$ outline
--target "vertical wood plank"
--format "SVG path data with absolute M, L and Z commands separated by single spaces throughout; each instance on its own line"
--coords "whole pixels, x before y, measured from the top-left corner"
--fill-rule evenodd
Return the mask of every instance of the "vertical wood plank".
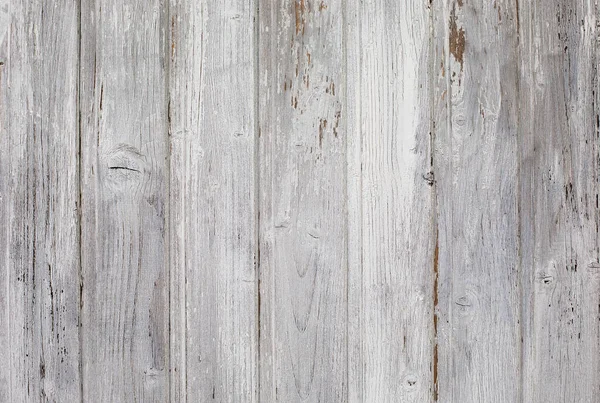
M 0 225 L 2 229 L 0 252 L 4 263 L 0 275 L 0 318 L 2 325 L 0 340 L 2 367 L 0 371 L 0 400 L 9 402 L 80 400 L 80 393 L 78 324 L 79 320 L 78 175 L 77 73 L 78 69 L 78 3 L 63 0 L 50 4 L 39 1 L 14 1 L 2 3 L 0 13 L 0 79 L 2 126 L 0 141 Z
M 365 309 L 362 304 L 363 277 L 362 208 L 362 127 L 360 118 L 362 109 L 361 100 L 361 35 L 360 23 L 361 13 L 361 1 L 345 1 L 345 27 L 346 89 L 346 164 L 346 179 L 348 219 L 347 235 L 348 271 L 348 289 L 347 294 L 348 302 L 348 341 L 347 365 L 348 377 L 348 402 L 364 402 L 365 368 L 363 334 L 363 313 Z
M 255 1 L 171 0 L 170 12 L 171 42 L 169 48 L 171 58 L 169 112 L 171 148 L 171 202 L 172 344 L 172 400 L 189 401 L 258 402 L 258 358 L 257 213 L 256 202 L 257 184 L 255 166 L 256 142 L 255 17 Z
M 349 179 L 349 199 L 353 218 L 350 222 L 351 246 L 348 253 L 357 248 L 362 251 L 360 257 L 354 257 L 350 266 L 352 309 L 358 304 L 359 325 L 352 327 L 351 345 L 360 344 L 352 359 L 358 369 L 350 383 L 353 401 L 376 402 L 425 402 L 433 400 L 434 389 L 435 321 L 434 315 L 435 253 L 433 174 L 431 170 L 430 59 L 431 19 L 427 2 L 391 2 L 351 1 L 357 12 L 351 20 L 356 31 L 348 42 L 348 66 L 359 66 L 348 79 L 348 103 L 352 106 L 353 139 L 361 144 L 353 146 L 355 168 L 352 174 L 361 176 L 357 184 L 351 175 Z
M 8 324 L 0 327 L 0 362 L 10 363 L 11 353 L 9 322 L 10 276 L 11 269 L 10 256 L 10 242 L 11 234 L 9 222 L 9 215 L 10 209 L 9 196 L 10 182 L 8 174 L 11 165 L 7 164 L 11 149 L 5 144 L 8 137 L 10 115 L 7 107 L 9 99 L 8 88 L 8 77 L 6 69 L 9 64 L 10 26 L 11 17 L 9 5 L 9 0 L 1 0 L 0 5 L 0 139 L 0 257 L 2 263 L 0 270 L 0 323 Z M 0 401 L 10 401 L 11 373 L 11 365 L 1 365 L 0 370 Z
M 514 1 L 475 2 L 454 0 L 434 3 L 436 55 L 434 71 L 438 83 L 434 93 L 436 107 L 434 164 L 437 201 L 437 240 L 439 276 L 437 397 L 439 401 L 470 402 L 497 402 L 520 401 L 520 310 L 518 176 L 517 110 L 518 106 L 518 11 Z
M 521 184 L 523 297 L 524 303 L 523 400 L 533 402 L 561 401 L 568 402 L 594 402 L 600 395 L 600 308 L 600 277 L 598 225 L 598 168 L 599 141 L 597 53 L 598 41 L 598 6 L 595 2 L 554 0 L 521 2 L 519 11 L 522 50 L 521 77 Z
M 82 297 L 83 396 L 85 401 L 124 401 L 163 402 L 168 400 L 168 278 L 166 246 L 167 164 L 166 25 L 166 5 L 159 0 L 142 1 L 83 0 L 81 14 L 81 67 L 80 90 L 82 137 L 82 259 L 83 272 Z
M 347 247 L 345 81 L 344 28 L 344 2 L 339 0 L 260 1 L 259 61 L 260 71 L 260 188 L 261 386 L 261 401 L 279 402 L 339 402 L 347 400 Z

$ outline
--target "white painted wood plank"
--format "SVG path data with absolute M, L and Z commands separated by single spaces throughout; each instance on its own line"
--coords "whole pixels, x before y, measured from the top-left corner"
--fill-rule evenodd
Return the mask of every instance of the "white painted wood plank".
M 256 173 L 255 169 L 256 141 L 255 43 L 254 28 L 256 9 L 254 1 L 173 0 L 170 11 L 171 42 L 170 89 L 171 182 L 171 270 L 173 283 L 172 306 L 172 400 L 184 401 L 258 402 L 258 325 Z
M 78 325 L 79 317 L 78 178 L 77 94 L 78 38 L 77 5 L 70 1 L 58 1 L 52 4 L 36 1 L 11 1 L 0 4 L 0 82 L 2 118 L 2 132 L 0 136 L 0 197 L 2 206 L 0 215 L 2 268 L 0 275 L 0 317 L 2 325 L 0 340 L 2 367 L 0 371 L 0 400 L 8 402 L 79 400 L 80 394 Z
M 347 400 L 347 265 L 346 156 L 344 27 L 343 23 L 344 1 L 260 1 L 259 65 L 260 69 L 260 188 L 261 388 L 261 401 L 279 402 L 338 402 Z
M 556 0 L 521 2 L 519 12 L 522 50 L 520 121 L 522 125 L 520 146 L 521 156 L 522 267 L 523 277 L 524 322 L 523 371 L 523 400 L 533 402 L 597 402 L 600 395 L 600 277 L 598 223 L 598 130 L 598 5 L 593 2 Z
M 437 397 L 440 402 L 515 402 L 520 400 L 520 310 L 518 178 L 517 76 L 518 52 L 517 10 L 514 1 L 475 2 L 457 0 L 434 3 L 434 31 L 436 59 L 433 65 L 438 84 L 434 94 L 436 107 L 434 160 L 438 217 L 437 221 L 439 257 L 438 349 L 439 353 Z
M 427 2 L 385 2 L 362 1 L 356 2 L 356 16 L 349 16 L 356 32 L 348 39 L 348 66 L 358 66 L 348 78 L 348 104 L 352 103 L 353 141 L 361 144 L 354 146 L 354 171 L 349 174 L 349 199 L 353 218 L 350 222 L 351 250 L 361 249 L 360 257 L 353 256 L 350 268 L 352 308 L 358 307 L 359 324 L 351 327 L 351 347 L 359 343 L 358 351 L 352 349 L 354 366 L 359 368 L 355 378 L 350 380 L 353 401 L 372 402 L 425 402 L 434 400 L 434 302 L 435 266 L 434 202 L 430 129 L 430 13 Z
M 168 400 L 169 389 L 168 362 L 169 345 L 168 330 L 168 274 L 166 218 L 167 192 L 167 158 L 168 142 L 166 78 L 167 28 L 166 4 L 157 0 L 140 1 L 82 1 L 81 20 L 81 78 L 80 91 L 82 135 L 82 263 L 83 269 L 82 310 L 83 386 L 84 400 L 93 402 L 122 401 L 162 402 Z

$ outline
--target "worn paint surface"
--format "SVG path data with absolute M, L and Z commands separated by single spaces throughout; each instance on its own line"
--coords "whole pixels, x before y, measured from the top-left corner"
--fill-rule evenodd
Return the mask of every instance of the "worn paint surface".
M 179 402 L 597 402 L 600 395 L 599 92 L 598 84 L 599 8 L 593 1 L 487 1 L 260 0 L 42 1 L 0 0 L 0 362 L 0 401 Z

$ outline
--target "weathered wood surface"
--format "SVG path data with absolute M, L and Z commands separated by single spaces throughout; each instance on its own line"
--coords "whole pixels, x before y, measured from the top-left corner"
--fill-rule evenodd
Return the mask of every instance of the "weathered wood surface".
M 1 3 L 0 9 L 0 78 L 2 130 L 0 136 L 0 253 L 2 257 L 2 269 L 0 273 L 0 349 L 0 400 L 4 402 L 59 401 L 79 400 L 81 382 L 79 333 L 80 309 L 79 278 L 79 201 L 78 178 L 80 161 L 77 112 L 78 86 L 78 9 L 72 1 L 47 2 L 18 0 Z
M 101 1 L 85 0 L 81 2 L 80 105 L 82 230 L 81 251 L 82 379 L 83 401 L 126 401 L 159 402 L 169 400 L 169 387 L 168 240 L 167 230 L 168 188 L 167 62 L 166 7 L 161 1 Z
M 547 1 L 523 2 L 519 11 L 522 42 L 520 72 L 520 99 L 521 205 L 521 247 L 523 295 L 522 305 L 523 335 L 523 400 L 531 401 L 597 402 L 600 396 L 600 277 L 598 225 L 599 221 L 599 161 L 598 58 L 599 34 L 598 5 L 593 2 Z
M 255 63 L 255 23 L 256 5 L 254 1 L 176 0 L 170 6 L 169 130 L 171 149 L 170 159 L 171 263 L 171 341 L 172 401 L 189 401 L 258 402 L 258 319 L 257 190 L 256 153 L 257 133 Z
M 261 347 L 260 351 L 261 379 L 261 401 L 299 402 L 304 401 L 347 401 L 347 377 L 347 228 L 345 179 L 346 131 L 344 108 L 345 90 L 343 2 L 269 1 L 260 3 L 259 51 L 259 117 L 260 170 L 260 257 L 261 308 Z
M 471 1 L 467 0 L 398 1 L 350 0 L 156 0 L 0 1 L 0 402 L 177 402 L 600 402 L 599 94 L 597 49 L 600 45 L 598 5 L 590 0 Z
M 440 402 L 515 402 L 520 400 L 520 352 L 519 215 L 518 207 L 519 161 L 517 112 L 519 105 L 517 82 L 518 76 L 518 11 L 513 1 L 475 2 L 457 0 L 434 4 L 434 54 L 433 77 L 435 81 L 433 100 L 435 106 L 433 169 L 435 175 L 437 252 L 438 288 L 437 338 L 438 364 L 436 393 Z
M 430 43 L 431 17 L 426 2 L 387 2 L 383 3 L 355 1 L 356 15 L 351 20 L 356 31 L 348 42 L 348 66 L 360 66 L 348 76 L 348 102 L 353 104 L 353 127 L 352 139 L 360 144 L 360 150 L 352 155 L 349 165 L 360 166 L 360 184 L 352 187 L 351 209 L 360 208 L 361 214 L 350 221 L 350 234 L 361 234 L 352 238 L 351 248 L 361 250 L 361 259 L 353 259 L 349 267 L 352 281 L 350 291 L 356 300 L 358 321 L 349 336 L 353 344 L 360 344 L 353 358 L 359 370 L 350 379 L 353 401 L 376 402 L 424 402 L 432 399 L 435 374 L 435 316 L 436 237 L 434 228 L 432 174 L 430 86 L 429 73 L 431 60 Z

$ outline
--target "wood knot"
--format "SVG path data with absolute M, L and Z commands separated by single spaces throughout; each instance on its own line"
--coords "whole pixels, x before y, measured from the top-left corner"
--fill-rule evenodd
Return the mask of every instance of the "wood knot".
M 456 298 L 454 302 L 456 310 L 459 316 L 465 318 L 465 319 L 473 316 L 477 310 L 479 298 L 475 292 L 471 290 L 467 290 L 464 294 Z
M 101 169 L 104 168 L 103 176 L 105 184 L 111 188 L 116 189 L 131 186 L 136 183 L 140 183 L 145 175 L 149 175 L 145 157 L 139 150 L 131 145 L 125 144 L 118 144 L 103 154 Z
M 435 182 L 435 180 L 434 173 L 431 171 L 423 175 L 423 179 L 426 181 L 429 186 L 433 186 Z
M 547 288 L 555 284 L 556 280 L 556 266 L 554 262 L 552 262 L 544 269 L 539 271 L 536 275 L 536 281 L 541 287 Z
M 409 391 L 412 391 L 417 389 L 418 379 L 417 375 L 413 373 L 409 373 L 405 375 L 402 383 L 403 383 L 405 389 Z

